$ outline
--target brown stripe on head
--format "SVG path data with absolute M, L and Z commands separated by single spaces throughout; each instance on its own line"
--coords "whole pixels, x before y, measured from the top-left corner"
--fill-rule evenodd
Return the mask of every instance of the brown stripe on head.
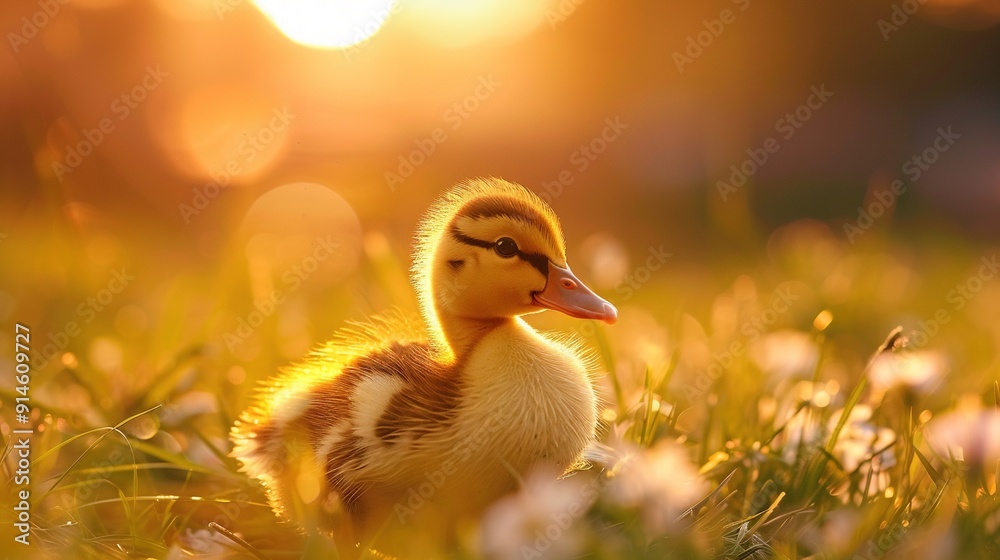
M 499 236 L 521 234 L 517 240 L 523 249 L 544 254 L 550 259 L 561 264 L 565 262 L 565 252 L 563 235 L 556 216 L 546 204 L 524 188 L 521 196 L 511 196 L 512 193 L 486 194 L 471 199 L 457 210 L 451 223 L 451 231 L 481 241 L 491 243 Z

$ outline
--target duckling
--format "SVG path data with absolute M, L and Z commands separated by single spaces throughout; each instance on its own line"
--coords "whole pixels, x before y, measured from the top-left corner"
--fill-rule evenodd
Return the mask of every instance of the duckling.
M 549 205 L 523 186 L 492 177 L 461 182 L 434 203 L 417 229 L 411 278 L 419 300 L 423 325 L 401 316 L 387 316 L 345 329 L 300 364 L 285 368 L 265 385 L 232 428 L 233 456 L 242 463 L 242 470 L 265 486 L 271 506 L 281 516 L 340 539 L 345 550 L 366 542 L 389 525 L 417 527 L 431 519 L 443 527 L 476 513 L 515 488 L 519 477 L 540 466 L 561 474 L 579 465 L 584 451 L 595 439 L 598 401 L 593 384 L 594 366 L 579 343 L 535 331 L 520 317 L 549 309 L 574 317 L 615 323 L 618 310 L 589 289 L 568 267 L 561 225 Z

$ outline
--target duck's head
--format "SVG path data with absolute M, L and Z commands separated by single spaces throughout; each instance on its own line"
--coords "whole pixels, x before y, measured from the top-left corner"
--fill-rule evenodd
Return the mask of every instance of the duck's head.
M 474 180 L 461 184 L 441 198 L 431 209 L 420 230 L 414 268 L 417 289 L 428 321 L 432 323 L 443 316 L 477 320 L 502 319 L 550 309 L 578 318 L 593 319 L 614 323 L 618 317 L 615 307 L 594 293 L 573 274 L 567 262 L 563 235 L 557 218 L 549 206 L 532 192 L 519 185 L 498 179 L 488 178 Z

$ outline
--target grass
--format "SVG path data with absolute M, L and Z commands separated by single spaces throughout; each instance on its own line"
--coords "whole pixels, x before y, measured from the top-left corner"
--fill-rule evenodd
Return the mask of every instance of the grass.
M 600 357 L 606 401 L 604 441 L 612 453 L 631 448 L 636 465 L 655 465 L 666 449 L 679 449 L 701 485 L 697 499 L 665 505 L 680 488 L 646 488 L 642 504 L 616 498 L 616 483 L 634 473 L 627 464 L 611 478 L 598 461 L 579 477 L 598 481 L 599 495 L 562 538 L 573 543 L 573 556 L 589 558 L 995 558 L 1000 552 L 1000 457 L 990 454 L 958 461 L 927 442 L 928 426 L 961 410 L 1000 414 L 996 318 L 1000 281 L 987 282 L 959 309 L 947 294 L 973 274 L 984 249 L 953 240 L 892 240 L 869 233 L 863 245 L 849 246 L 813 222 L 787 225 L 768 254 L 673 263 L 651 277 L 621 309 L 621 324 L 600 328 L 549 313 L 531 320 L 542 328 L 577 332 Z M 395 305 L 413 311 L 405 276 L 405 250 L 368 242 L 361 264 L 339 285 L 309 280 L 235 347 L 222 342 L 254 308 L 241 252 L 213 264 L 180 262 L 166 279 L 161 264 L 125 247 L 137 279 L 66 345 L 52 365 L 33 374 L 32 503 L 32 558 L 171 558 L 220 555 L 265 559 L 324 557 L 332 552 L 323 538 L 305 536 L 273 516 L 258 485 L 237 472 L 225 435 L 255 384 L 344 324 Z M 34 300 L 21 310 L 40 318 L 33 330 L 37 351 L 63 322 L 81 319 L 74 308 L 106 283 L 103 268 L 74 255 L 71 238 L 56 232 L 35 247 L 66 258 L 27 267 L 15 294 L 59 271 L 85 271 L 46 301 Z M 878 385 L 872 371 L 881 356 L 943 354 L 950 364 L 924 384 Z M 13 480 L 12 390 L 2 387 L 3 477 Z M 456 558 L 481 557 L 474 527 L 447 555 Z M 914 336 L 943 308 L 950 318 L 933 336 Z M 15 498 L 13 484 L 6 484 L 1 515 L 8 528 Z M 798 295 L 782 312 L 773 301 L 784 287 Z M 665 522 L 650 524 L 652 514 L 671 511 Z M 997 442 L 981 441 L 982 448 L 996 451 Z M 613 285 L 596 288 L 614 297 Z M 662 480 L 683 476 L 662 471 Z

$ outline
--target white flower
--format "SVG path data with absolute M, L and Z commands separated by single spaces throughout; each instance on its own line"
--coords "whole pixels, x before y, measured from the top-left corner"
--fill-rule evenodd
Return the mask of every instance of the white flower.
M 905 352 L 884 352 L 875 359 L 869 371 L 869 378 L 874 388 L 884 391 L 897 386 L 904 386 L 920 392 L 926 392 L 934 388 L 937 383 L 948 371 L 948 361 L 942 353 L 935 351 L 921 350 Z
M 790 463 L 794 463 L 802 447 L 810 451 L 822 443 L 825 433 L 823 429 L 822 410 L 828 407 L 837 398 L 840 388 L 836 381 L 817 382 L 789 380 L 778 385 L 775 393 L 781 396 L 781 402 L 769 405 L 775 409 L 775 425 L 782 428 L 780 433 L 775 439 L 775 447 L 781 450 L 783 458 Z
M 931 421 L 926 427 L 925 434 L 927 442 L 940 455 L 963 461 L 971 465 L 989 468 L 1000 460 L 1000 411 L 967 407 L 958 409 Z
M 867 488 L 869 495 L 884 491 L 890 486 L 890 477 L 886 470 L 896 465 L 896 459 L 891 444 L 896 440 L 896 433 L 888 428 L 880 427 L 871 422 L 873 411 L 869 405 L 857 405 L 852 410 L 835 444 L 833 453 L 847 473 L 859 472 L 862 487 Z M 832 434 L 843 413 L 842 410 L 835 413 L 831 418 L 828 426 Z M 846 492 L 841 498 L 846 500 L 849 496 Z
M 891 448 L 885 448 L 895 440 L 895 432 L 891 429 L 877 426 L 871 422 L 873 410 L 869 405 L 859 405 L 853 408 L 839 436 L 834 448 L 834 453 L 847 472 L 852 472 L 857 469 L 862 462 L 868 461 L 876 451 L 880 451 L 877 457 L 866 464 L 875 463 L 878 468 L 888 468 L 895 465 L 895 457 Z M 844 410 L 840 410 L 831 417 L 829 427 L 831 434 L 839 422 Z
M 485 556 L 492 559 L 568 558 L 581 553 L 585 537 L 580 518 L 584 516 L 596 500 L 598 492 L 597 481 L 589 483 L 580 475 L 558 479 L 558 474 L 548 470 L 537 470 L 530 473 L 519 491 L 496 502 L 482 517 L 482 545 Z
M 648 537 L 666 534 L 678 528 L 677 518 L 686 510 L 707 494 L 707 488 L 683 448 L 665 439 L 652 448 L 644 451 L 635 450 L 629 455 L 625 455 L 620 465 L 613 471 L 607 496 L 610 501 L 623 507 L 637 509 L 640 513 Z
M 816 362 L 819 356 L 819 350 L 814 340 L 808 333 L 792 330 L 779 330 L 766 335 L 758 342 L 751 347 L 750 355 L 753 360 L 762 371 L 769 376 L 783 379 L 795 375 L 806 375 L 811 376 L 816 366 Z

